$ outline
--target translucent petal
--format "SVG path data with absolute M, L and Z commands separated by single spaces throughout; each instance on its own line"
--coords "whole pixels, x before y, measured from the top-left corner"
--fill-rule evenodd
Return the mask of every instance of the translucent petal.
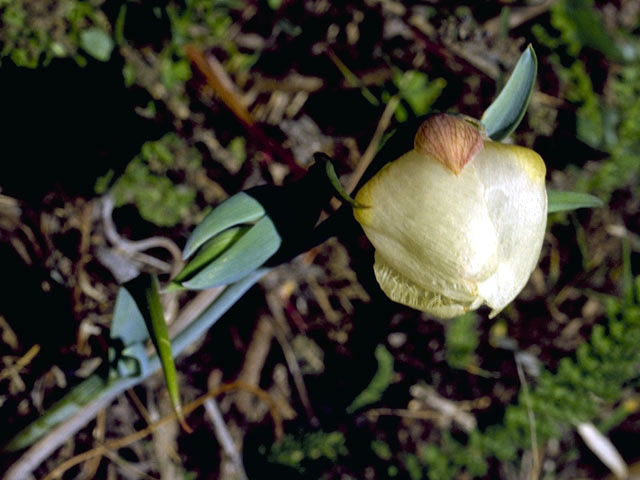
M 376 252 L 375 256 L 374 273 L 379 284 L 386 295 L 394 301 L 431 314 L 441 318 L 452 318 L 479 307 L 482 302 L 455 300 L 435 291 L 431 291 L 409 280 L 388 265 L 384 259 Z
M 545 173 L 544 163 L 539 155 L 526 148 L 490 142 L 486 142 L 485 147 L 476 157 L 471 166 L 484 186 L 485 203 L 491 220 L 498 236 L 498 252 L 499 264 L 495 273 L 489 278 L 478 285 L 479 294 L 493 310 L 490 316 L 494 316 L 516 297 L 525 285 L 539 258 L 546 226 L 547 212 L 547 201 L 544 181 Z

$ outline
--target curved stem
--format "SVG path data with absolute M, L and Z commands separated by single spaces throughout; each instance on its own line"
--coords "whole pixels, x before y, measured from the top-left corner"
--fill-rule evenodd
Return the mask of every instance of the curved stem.
M 47 414 L 37 420 L 20 433 L 10 442 L 17 444 L 16 449 L 21 448 L 20 441 L 23 435 L 27 437 L 39 429 L 46 430 L 53 419 L 56 425 L 53 429 L 25 452 L 22 456 L 6 473 L 5 480 L 23 480 L 65 441 L 81 429 L 90 421 L 119 394 L 139 384 L 153 373 L 160 369 L 160 360 L 155 353 L 149 359 L 149 368 L 141 375 L 131 378 L 118 378 L 106 381 L 97 375 L 93 375 L 74 388 L 74 392 L 85 390 L 81 403 L 68 396 L 60 400 L 50 411 L 55 407 L 56 418 L 52 419 Z M 231 306 L 269 270 L 261 269 L 228 287 L 187 327 L 172 340 L 173 355 L 177 356 L 192 343 L 203 335 Z M 104 382 L 101 388 L 97 382 Z

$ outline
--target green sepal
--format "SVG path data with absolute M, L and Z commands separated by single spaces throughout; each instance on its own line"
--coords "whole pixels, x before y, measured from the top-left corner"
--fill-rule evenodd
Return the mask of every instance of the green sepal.
M 537 59 L 533 48 L 530 44 L 520 57 L 508 81 L 500 93 L 484 113 L 481 120 L 486 129 L 488 136 L 495 141 L 499 141 L 505 138 L 516 129 L 524 116 L 532 94 L 537 72 Z
M 171 344 L 159 293 L 159 286 L 157 276 L 146 274 L 141 275 L 123 285 L 129 292 L 135 301 L 146 324 L 151 339 L 156 349 L 163 370 L 165 381 L 171 402 L 176 412 L 180 418 L 181 407 L 176 369 L 171 350 Z
M 367 208 L 354 200 L 344 189 L 336 173 L 330 157 L 322 152 L 318 152 L 314 154 L 315 160 L 320 163 L 324 163 L 325 172 L 335 194 L 342 200 L 348 203 L 354 208 Z
M 603 203 L 599 198 L 585 193 L 567 191 L 551 190 L 547 190 L 548 206 L 548 213 L 552 213 L 573 210 L 581 208 L 589 208 L 602 207 Z
M 193 277 L 181 283 L 183 287 L 199 290 L 227 284 L 237 281 L 259 268 L 272 256 L 276 253 L 282 242 L 277 230 L 270 218 L 265 216 L 254 225 L 221 255 L 205 267 Z
M 216 235 L 229 228 L 237 225 L 256 222 L 265 215 L 265 210 L 259 202 L 250 196 L 243 192 L 239 192 L 223 202 L 212 211 L 195 229 L 186 243 L 183 254 L 184 259 L 188 258 L 205 243 Z

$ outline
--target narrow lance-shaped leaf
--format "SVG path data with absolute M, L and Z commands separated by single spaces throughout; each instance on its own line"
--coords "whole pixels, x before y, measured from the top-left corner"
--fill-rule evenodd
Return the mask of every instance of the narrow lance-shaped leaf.
M 149 331 L 150 337 L 156 349 L 163 371 L 171 402 L 181 424 L 185 430 L 190 431 L 184 420 L 182 413 L 176 369 L 171 350 L 171 344 L 160 298 L 158 281 L 156 277 L 148 274 L 142 274 L 124 285 L 136 302 Z
M 178 275 L 173 280 L 171 284 L 167 287 L 167 291 L 178 290 L 184 289 L 182 282 L 192 277 L 199 271 L 206 267 L 207 264 L 213 261 L 220 256 L 229 248 L 251 228 L 250 226 L 239 226 L 230 228 L 218 234 L 208 241 L 198 250 L 196 255 L 189 261 Z
M 591 208 L 603 206 L 603 202 L 598 198 L 588 194 L 575 192 L 554 190 L 547 190 L 548 206 L 548 213 L 552 213 L 557 212 L 573 210 L 581 208 Z
M 530 44 L 522 54 L 513 71 L 511 76 L 498 96 L 484 113 L 481 120 L 486 128 L 487 134 L 493 141 L 499 141 L 505 138 L 516 129 L 524 116 L 530 100 L 537 72 L 537 59 L 533 48 Z

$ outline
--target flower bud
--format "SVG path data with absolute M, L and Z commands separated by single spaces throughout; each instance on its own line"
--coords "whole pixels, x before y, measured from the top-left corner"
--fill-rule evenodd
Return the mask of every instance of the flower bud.
M 357 203 L 367 206 L 353 211 L 375 249 L 375 275 L 382 289 L 392 300 L 443 318 L 453 317 L 487 304 L 492 310 L 490 316 L 495 316 L 522 290 L 538 261 L 546 225 L 547 205 L 544 162 L 538 154 L 527 148 L 494 142 L 486 139 L 478 122 L 447 114 L 437 114 L 427 119 L 416 134 L 414 149 L 384 167 L 361 188 L 356 197 Z

